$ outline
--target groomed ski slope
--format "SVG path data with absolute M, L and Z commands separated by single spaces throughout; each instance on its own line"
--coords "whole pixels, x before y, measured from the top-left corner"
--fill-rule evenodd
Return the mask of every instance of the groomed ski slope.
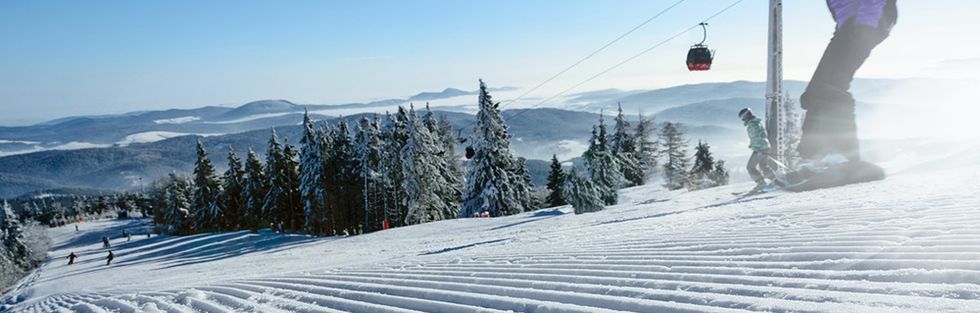
M 265 232 L 255 235 L 244 232 L 208 234 L 186 237 L 134 237 L 133 242 L 113 239 L 117 259 L 106 267 L 99 237 L 118 233 L 131 222 L 109 221 L 81 224 L 82 232 L 76 234 L 71 226 L 53 230 L 56 242 L 49 261 L 13 291 L 11 312 L 492 312 L 980 312 L 980 166 L 967 162 L 961 168 L 897 173 L 884 181 L 802 193 L 773 192 L 733 202 L 732 192 L 751 188 L 741 184 L 694 192 L 667 192 L 653 186 L 623 190 L 620 204 L 601 212 L 576 216 L 566 207 L 501 218 L 452 220 L 344 238 L 310 238 Z M 71 250 L 83 258 L 69 267 L 64 258 Z

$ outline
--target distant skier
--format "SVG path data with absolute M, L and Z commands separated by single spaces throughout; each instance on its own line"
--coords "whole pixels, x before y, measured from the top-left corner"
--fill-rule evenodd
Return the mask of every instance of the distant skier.
M 75 231 L 78 232 L 79 230 L 79 228 L 77 224 L 75 226 L 74 224 Z
M 77 258 L 78 258 L 76 254 L 73 253 L 75 252 L 72 252 L 65 258 L 69 259 L 68 265 L 72 265 Z
M 755 116 L 749 108 L 745 108 L 740 110 L 738 115 L 745 125 L 750 142 L 749 147 L 752 151 L 746 167 L 749 175 L 756 184 L 756 187 L 750 193 L 759 192 L 767 185 L 766 180 L 768 178 L 773 183 L 780 185 L 784 184 L 778 179 L 774 169 L 774 165 L 770 156 L 770 146 L 765 128 L 762 125 L 762 120 Z
M 114 255 L 112 251 L 110 251 L 109 250 L 108 255 L 106 258 L 107 262 L 106 264 L 107 266 L 110 265 L 111 261 L 114 259 Z
M 110 246 L 110 242 L 108 237 L 107 236 L 103 236 L 102 239 L 103 243 L 103 247 L 105 248 L 109 248 Z
M 837 160 L 860 161 L 859 145 L 856 133 L 855 108 L 855 101 L 849 90 L 855 73 L 869 56 L 871 51 L 888 36 L 897 19 L 896 0 L 827 0 L 827 4 L 836 23 L 836 30 L 821 59 L 805 91 L 800 98 L 801 106 L 806 112 L 802 128 L 802 135 L 798 148 L 799 155 L 811 164 L 821 165 L 826 156 L 838 156 Z

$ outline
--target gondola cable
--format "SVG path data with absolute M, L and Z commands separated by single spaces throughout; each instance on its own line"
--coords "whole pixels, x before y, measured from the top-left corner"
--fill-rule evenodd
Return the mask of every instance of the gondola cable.
M 745 0 L 736 0 L 727 6 L 704 19 L 699 23 L 692 26 L 622 61 L 613 65 L 586 79 L 552 96 L 545 99 L 530 107 L 524 109 L 508 117 L 502 117 L 504 122 L 509 122 L 523 114 L 571 91 L 649 52 L 656 49 L 673 40 L 689 32 L 698 27 L 703 27 L 707 22 L 724 13 Z M 617 41 L 655 18 L 683 1 L 679 1 L 652 18 L 638 26 L 604 46 L 535 87 L 516 98 L 507 102 L 507 104 L 514 102 L 566 72 L 572 68 L 583 62 Z M 466 156 L 469 160 L 474 153 L 471 143 L 466 149 Z M 461 143 L 465 143 L 467 139 L 461 139 Z M 496 103 L 499 109 L 501 103 Z
M 506 106 L 521 99 L 531 93 L 577 66 L 591 58 L 617 42 L 656 19 L 663 15 L 677 6 L 686 1 L 687 0 L 679 0 L 631 29 L 609 42 L 587 55 L 581 59 L 562 70 L 530 89 L 526 91 L 517 97 L 512 99 L 506 100 L 502 102 L 501 109 Z
M 672 36 L 667 38 L 648 48 L 588 78 L 577 84 L 541 101 L 534 105 L 504 119 L 505 123 L 511 121 L 515 118 L 554 99 L 563 95 L 570 91 L 579 87 L 639 57 L 699 27 L 718 16 L 726 12 L 745 0 L 737 0 L 710 16 L 702 20 L 702 22 L 694 25 Z

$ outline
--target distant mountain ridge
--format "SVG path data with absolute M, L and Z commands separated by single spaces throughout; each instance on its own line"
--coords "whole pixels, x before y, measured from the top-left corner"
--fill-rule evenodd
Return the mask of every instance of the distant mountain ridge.
M 56 188 L 86 188 L 120 190 L 134 188 L 139 177 L 148 180 L 174 171 L 188 173 L 193 166 L 195 141 L 201 138 L 211 154 L 212 160 L 219 168 L 224 167 L 223 156 L 230 146 L 242 153 L 250 147 L 263 152 L 271 128 L 275 128 L 281 136 L 296 145 L 304 110 L 309 110 L 315 119 L 335 123 L 340 115 L 351 121 L 401 105 L 433 101 L 434 110 L 446 115 L 465 137 L 473 121 L 473 115 L 465 112 L 477 102 L 470 92 L 449 88 L 439 92 L 423 93 L 404 99 L 390 99 L 358 104 L 324 105 L 297 104 L 286 100 L 264 100 L 247 103 L 236 108 L 210 106 L 201 108 L 135 112 L 117 115 L 72 117 L 24 127 L 0 127 L 0 197 L 8 197 L 34 191 Z M 511 108 L 502 112 L 512 135 L 511 147 L 515 153 L 532 160 L 547 160 L 554 154 L 564 161 L 580 155 L 601 109 L 610 125 L 617 103 L 621 103 L 628 117 L 635 122 L 637 111 L 656 117 L 658 122 L 671 121 L 684 123 L 689 141 L 707 140 L 717 157 L 740 156 L 745 150 L 745 133 L 735 115 L 744 106 L 764 113 L 764 83 L 739 81 L 727 83 L 710 83 L 678 86 L 654 90 L 599 90 L 570 95 L 555 107 L 527 109 Z M 856 80 L 853 90 L 859 99 L 882 99 L 893 89 L 910 80 Z M 793 99 L 803 90 L 804 82 L 786 81 L 787 93 Z M 493 94 L 498 101 L 507 99 L 506 92 Z M 30 152 L 37 147 L 63 149 Z M 869 103 L 859 103 L 859 112 L 868 108 Z M 926 81 L 935 85 L 947 85 L 945 81 Z M 9 155 L 11 150 L 25 153 Z M 502 92 L 514 88 L 500 88 Z
M 196 136 L 182 136 L 149 143 L 136 143 L 126 146 L 46 151 L 0 157 L 0 197 L 10 197 L 34 191 L 61 188 L 80 188 L 122 190 L 135 188 L 141 176 L 146 184 L 154 178 L 164 176 L 171 172 L 189 173 L 193 168 L 196 158 L 195 147 L 197 140 L 201 140 L 209 151 L 212 162 L 222 171 L 226 166 L 224 157 L 230 147 L 243 154 L 251 147 L 262 154 L 272 129 L 267 128 L 233 134 L 204 137 Z M 514 148 L 525 145 L 542 146 L 553 140 L 585 140 L 591 126 L 598 118 L 596 114 L 552 109 L 535 109 L 528 113 L 521 110 L 506 110 L 501 114 L 507 119 L 519 113 L 521 117 L 528 117 L 522 123 L 518 117 L 510 126 L 510 131 L 515 138 Z M 300 115 L 294 120 L 274 128 L 282 139 L 296 146 L 302 131 Z M 471 131 L 470 127 L 475 123 L 475 117 L 469 114 L 437 111 L 438 115 L 445 115 L 466 138 Z M 363 117 L 372 117 L 374 113 L 353 115 L 343 118 L 352 124 Z M 335 125 L 340 118 L 331 118 L 321 121 Z M 565 129 L 564 133 L 553 133 L 554 128 Z M 537 122 L 542 120 L 557 121 L 553 123 L 542 124 Z

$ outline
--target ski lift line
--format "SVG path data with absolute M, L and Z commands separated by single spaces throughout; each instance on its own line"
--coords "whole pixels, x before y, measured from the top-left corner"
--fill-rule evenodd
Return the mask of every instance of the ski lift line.
M 679 0 L 668 7 L 662 10 L 655 15 L 629 30 L 581 59 L 530 89 L 515 98 L 504 101 L 501 105 L 501 109 L 512 103 L 522 99 L 526 96 L 531 93 L 577 66 L 591 58 L 612 45 L 666 13 L 687 0 Z
M 691 31 L 696 28 L 701 27 L 702 23 L 706 23 L 711 20 L 724 13 L 735 6 L 744 1 L 745 0 L 737 0 L 698 23 L 664 40 L 602 71 L 571 87 L 564 90 L 557 94 L 545 99 L 530 107 L 509 117 L 504 121 L 509 121 L 534 108 L 538 107 L 579 87 L 639 57 Z

